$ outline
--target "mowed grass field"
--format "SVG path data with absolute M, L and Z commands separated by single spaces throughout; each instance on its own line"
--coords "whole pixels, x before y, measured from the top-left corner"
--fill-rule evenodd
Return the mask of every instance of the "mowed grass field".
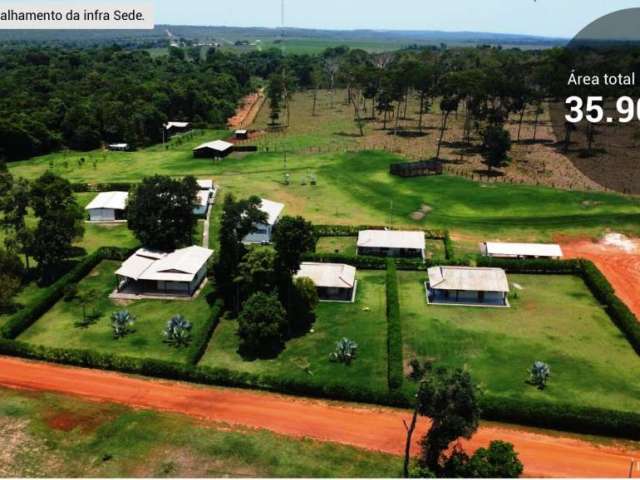
M 237 321 L 223 320 L 218 326 L 200 365 L 226 368 L 232 370 L 292 379 L 311 384 L 336 385 L 355 387 L 361 386 L 383 392 L 387 390 L 387 372 L 385 272 L 358 271 L 357 299 L 355 303 L 320 303 L 316 311 L 317 319 L 313 327 L 313 333 L 288 341 L 285 350 L 275 359 L 246 361 L 238 353 Z M 329 354 L 334 351 L 336 342 L 345 336 L 358 344 L 358 357 L 349 365 L 329 362 Z
M 115 289 L 116 279 L 114 274 L 121 262 L 111 261 L 103 261 L 84 279 L 78 285 L 79 294 L 91 293 L 91 299 L 86 306 L 87 312 L 99 312 L 100 316 L 95 323 L 87 327 L 78 327 L 74 324 L 83 319 L 82 304 L 76 300 L 70 301 L 60 300 L 28 329 L 18 337 L 18 340 L 37 345 L 83 349 L 101 352 L 179 362 L 184 361 L 187 353 L 185 348 L 176 348 L 165 343 L 163 333 L 166 324 L 173 315 L 180 314 L 193 324 L 192 334 L 195 339 L 203 335 L 207 323 L 211 318 L 210 306 L 207 302 L 212 289 L 209 285 L 204 287 L 197 299 L 192 301 L 168 300 L 151 300 L 119 302 L 112 301 L 107 297 Z M 110 316 L 114 311 L 127 310 L 138 318 L 134 326 L 135 332 L 119 340 L 113 339 Z
M 509 275 L 511 293 L 509 309 L 432 306 L 426 304 L 424 284 L 425 272 L 399 272 L 400 309 L 403 325 L 405 362 L 415 357 L 433 360 L 436 365 L 468 368 L 476 382 L 486 391 L 492 394 L 511 397 L 539 399 L 620 410 L 633 411 L 640 409 L 640 359 L 579 277 L 558 275 Z M 548 388 L 542 392 L 526 383 L 531 365 L 538 360 L 549 363 L 552 374 Z
M 184 416 L 134 409 L 107 403 L 95 403 L 58 395 L 0 389 L 0 430 L 2 434 L 2 451 L 0 455 L 0 477 L 266 477 L 397 477 L 401 472 L 401 458 L 340 445 L 285 437 L 262 430 L 247 429 L 209 422 L 198 421 Z

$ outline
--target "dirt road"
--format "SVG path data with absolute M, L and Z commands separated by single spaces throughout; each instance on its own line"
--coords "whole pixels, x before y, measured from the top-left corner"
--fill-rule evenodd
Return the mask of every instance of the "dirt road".
M 262 88 L 260 91 L 250 94 L 243 98 L 236 111 L 234 116 L 228 119 L 228 127 L 231 129 L 245 128 L 245 129 L 250 127 L 258 113 L 264 100 L 264 94 Z
M 559 239 L 561 246 L 566 257 L 571 258 L 584 258 L 593 261 L 611 283 L 620 299 L 633 311 L 636 317 L 640 319 L 640 247 L 633 247 L 639 241 L 627 240 L 628 245 L 626 250 L 617 245 L 600 242 L 595 242 L 589 239 Z
M 403 418 L 409 419 L 410 412 L 387 408 L 378 408 L 299 398 L 251 391 L 197 386 L 178 382 L 159 381 L 96 370 L 74 368 L 7 357 L 0 357 L 0 386 L 13 388 L 62 393 L 99 401 L 119 403 L 141 408 L 181 413 L 203 419 L 264 429 L 290 436 L 312 438 L 401 455 L 404 441 Z M 627 476 L 631 458 L 640 458 L 640 451 L 631 451 L 611 445 L 597 445 L 581 440 L 519 430 L 505 426 L 482 426 L 470 442 L 463 443 L 464 447 L 470 450 L 487 445 L 492 439 L 501 439 L 513 443 L 525 466 L 525 473 L 529 476 L 613 477 Z M 426 421 L 422 421 L 414 438 L 419 439 L 427 427 Z

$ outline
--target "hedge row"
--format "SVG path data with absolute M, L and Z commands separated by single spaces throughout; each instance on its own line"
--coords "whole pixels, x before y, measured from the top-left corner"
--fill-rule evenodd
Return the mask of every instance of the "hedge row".
M 640 355 L 640 324 L 638 320 L 631 310 L 617 297 L 613 288 L 607 279 L 591 261 L 582 260 L 582 277 L 589 288 L 598 301 L 606 306 L 607 312 L 615 324 L 620 329 L 636 352 Z
M 395 229 L 383 226 L 361 225 L 314 225 L 315 234 L 319 237 L 356 237 L 361 230 L 393 230 Z M 426 238 L 443 240 L 448 236 L 448 232 L 445 230 L 429 229 L 415 229 L 424 231 Z
M 217 299 L 214 304 L 211 310 L 210 318 L 204 332 L 191 344 L 187 353 L 187 364 L 196 365 L 201 359 L 206 351 L 211 338 L 220 321 L 223 311 L 223 303 L 221 299 Z
M 72 190 L 77 193 L 86 192 L 95 192 L 118 191 L 129 191 L 134 184 L 130 183 L 122 182 L 113 182 L 109 183 L 99 183 L 95 184 L 83 183 L 72 183 Z
M 397 273 L 395 263 L 393 259 L 387 259 L 386 272 L 386 304 L 387 326 L 387 344 L 388 366 L 388 385 L 391 391 L 401 387 L 404 379 L 402 330 L 401 324 L 398 285 Z
M 453 260 L 455 257 L 455 253 L 454 249 L 453 242 L 448 231 L 446 231 L 444 236 L 443 239 L 445 254 L 445 258 L 448 260 Z
M 625 411 L 621 411 L 563 403 L 557 403 L 540 400 L 517 398 L 508 398 L 485 394 L 480 399 L 482 417 L 487 420 L 504 422 L 558 430 L 568 431 L 585 434 L 600 435 L 640 440 L 640 413 Z

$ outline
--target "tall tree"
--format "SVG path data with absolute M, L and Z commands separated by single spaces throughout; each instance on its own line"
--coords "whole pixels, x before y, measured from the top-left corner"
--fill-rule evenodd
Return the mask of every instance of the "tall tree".
M 195 177 L 188 176 L 180 180 L 175 180 L 167 176 L 156 175 L 151 177 L 147 177 L 130 192 L 127 208 L 128 228 L 133 231 L 136 237 L 146 248 L 164 251 L 170 251 L 192 244 L 197 220 L 193 213 L 198 187 Z
M 509 159 L 508 154 L 511 148 L 511 140 L 510 133 L 501 126 L 495 126 L 489 125 L 483 132 L 483 146 L 481 154 L 483 158 L 483 162 L 487 165 L 489 173 L 494 168 L 498 168 L 507 164 Z

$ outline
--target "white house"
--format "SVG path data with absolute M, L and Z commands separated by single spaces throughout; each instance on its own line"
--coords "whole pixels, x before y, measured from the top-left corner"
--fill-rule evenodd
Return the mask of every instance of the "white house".
M 215 140 L 217 141 L 207 142 L 202 144 L 198 146 L 193 149 L 193 153 L 194 157 L 199 158 L 223 158 L 229 155 L 233 150 L 234 144 L 221 140 Z
M 108 145 L 108 149 L 112 151 L 127 151 L 131 148 L 130 147 L 128 143 L 113 143 L 115 144 L 110 144 Z
M 315 285 L 320 299 L 326 301 L 336 301 L 353 302 L 355 298 L 356 288 L 356 268 L 352 266 L 343 264 L 303 262 L 299 270 L 295 276 L 296 278 L 305 277 L 311 279 Z
M 191 129 L 191 124 L 188 122 L 183 122 L 171 121 L 165 124 L 165 128 L 166 132 L 170 135 L 176 133 L 185 132 Z
M 560 245 L 554 244 L 518 243 L 486 242 L 481 244 L 481 253 L 486 256 L 497 258 L 534 259 L 540 258 L 559 259 L 563 257 L 563 253 Z
M 212 180 L 197 180 L 198 185 L 199 189 L 197 193 L 197 202 L 195 206 L 193 211 L 195 216 L 206 216 L 210 205 L 214 201 L 215 197 L 215 190 L 214 185 Z
M 128 196 L 128 192 L 113 191 L 115 192 L 100 192 L 85 208 L 89 216 L 89 221 L 94 222 L 104 222 L 125 221 L 126 217 L 125 213 L 127 205 Z
M 480 306 L 488 306 L 505 307 L 509 306 L 507 295 L 509 291 L 509 286 L 506 274 L 503 269 L 456 266 L 436 266 L 428 269 L 427 297 L 428 303 L 433 304 Z
M 357 244 L 357 254 L 362 255 L 405 257 L 425 257 L 425 251 L 426 245 L 424 232 L 420 231 L 403 231 L 381 230 L 365 230 L 359 232 Z
M 197 246 L 192 246 L 169 253 L 152 251 L 142 248 L 138 250 L 124 262 L 116 272 L 118 293 L 155 296 L 164 295 L 192 297 L 205 278 L 207 270 L 207 262 L 213 253 L 211 250 Z
M 284 209 L 284 204 L 265 199 L 261 199 L 261 203 L 260 210 L 267 214 L 267 222 L 263 224 L 255 224 L 253 232 L 244 237 L 243 243 L 250 244 L 261 244 L 270 243 L 274 226 L 276 225 L 280 218 Z

